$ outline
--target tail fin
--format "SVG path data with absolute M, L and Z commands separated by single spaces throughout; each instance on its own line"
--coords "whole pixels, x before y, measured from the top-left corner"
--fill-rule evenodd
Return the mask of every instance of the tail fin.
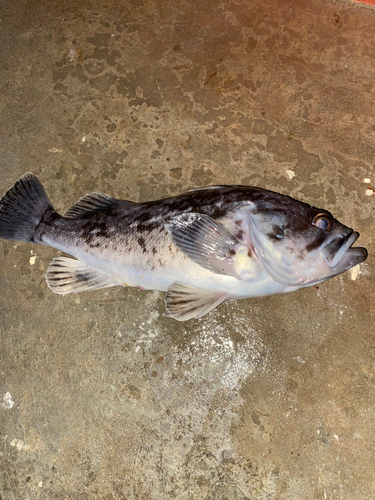
M 36 229 L 40 223 L 47 210 L 49 214 L 56 213 L 46 194 L 42 185 L 34 174 L 30 173 L 25 173 L 3 197 L 0 201 L 0 238 L 18 241 L 31 242 L 36 241 L 34 237 Z

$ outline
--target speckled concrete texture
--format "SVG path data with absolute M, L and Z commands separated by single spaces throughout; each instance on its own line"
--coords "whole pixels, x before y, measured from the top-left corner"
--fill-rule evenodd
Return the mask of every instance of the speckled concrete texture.
M 369 500 L 375 497 L 374 289 L 375 179 L 375 17 L 372 9 L 338 1 L 305 0 L 203 0 L 38 1 L 4 0 L 0 1 L 0 177 L 1 195 L 27 170 L 38 174 L 57 210 L 64 211 L 81 196 L 94 190 L 134 201 L 156 199 L 210 184 L 249 184 L 271 189 L 332 211 L 339 220 L 361 233 L 359 243 L 370 251 L 356 281 L 347 273 L 320 285 L 282 296 L 226 303 L 202 319 L 180 324 L 165 317 L 162 293 L 117 288 L 70 296 L 56 296 L 48 289 L 43 276 L 56 251 L 45 247 L 0 240 L 0 500 L 121 500 L 203 499 L 208 500 Z

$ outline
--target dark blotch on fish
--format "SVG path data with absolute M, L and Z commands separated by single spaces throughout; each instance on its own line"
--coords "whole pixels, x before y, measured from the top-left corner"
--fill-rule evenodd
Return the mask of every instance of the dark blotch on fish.
M 326 238 L 326 235 L 323 233 L 320 235 L 313 241 L 305 247 L 306 251 L 309 252 L 310 252 L 320 247 L 320 245 L 322 245 Z
M 139 245 L 143 251 L 144 252 L 146 252 L 147 251 L 145 239 L 141 236 L 137 238 L 137 241 Z

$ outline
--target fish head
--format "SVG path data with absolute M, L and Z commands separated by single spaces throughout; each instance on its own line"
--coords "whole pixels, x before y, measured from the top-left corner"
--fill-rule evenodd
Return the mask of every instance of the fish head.
M 265 199 L 243 208 L 249 227 L 250 244 L 255 255 L 259 258 L 269 275 L 276 281 L 284 285 L 295 287 L 303 287 L 326 280 L 337 275 L 366 260 L 367 252 L 365 248 L 353 248 L 352 246 L 359 236 L 358 233 L 340 223 L 328 211 L 315 208 L 291 198 L 270 193 Z

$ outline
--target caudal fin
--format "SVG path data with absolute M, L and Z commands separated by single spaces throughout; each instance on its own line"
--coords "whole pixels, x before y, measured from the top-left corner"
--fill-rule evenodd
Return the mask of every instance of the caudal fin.
M 38 242 L 35 238 L 35 231 L 42 219 L 44 214 L 48 213 L 51 214 L 56 213 L 48 198 L 42 185 L 34 174 L 30 173 L 25 173 L 3 197 L 0 201 L 0 238 L 28 242 Z

